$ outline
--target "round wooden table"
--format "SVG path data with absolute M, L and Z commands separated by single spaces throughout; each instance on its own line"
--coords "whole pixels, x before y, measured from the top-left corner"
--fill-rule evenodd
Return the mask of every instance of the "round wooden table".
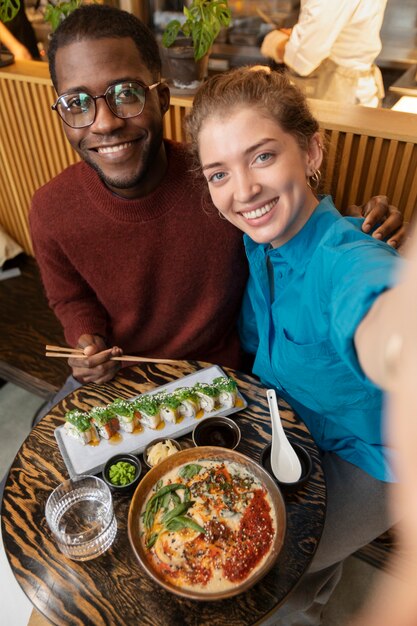
M 215 602 L 200 602 L 182 599 L 162 589 L 147 576 L 136 560 L 128 540 L 127 525 L 130 496 L 114 495 L 114 502 L 118 525 L 117 537 L 113 545 L 104 555 L 85 563 L 68 560 L 57 549 L 46 522 L 44 512 L 46 500 L 53 488 L 69 476 L 54 437 L 54 430 L 62 424 L 65 412 L 73 408 L 85 408 L 110 402 L 117 397 L 132 397 L 200 369 L 209 364 L 192 361 L 179 361 L 174 365 L 146 364 L 123 369 L 113 381 L 104 385 L 89 384 L 72 393 L 56 406 L 32 431 L 17 454 L 9 473 L 2 506 L 2 530 L 5 550 L 16 579 L 37 610 L 56 625 L 130 626 L 138 623 L 151 626 L 192 625 L 241 626 L 258 623 L 284 601 L 307 568 L 316 550 L 324 524 L 326 496 L 325 483 L 317 449 L 305 427 L 288 407 L 280 401 L 281 413 L 289 438 L 303 444 L 309 451 L 313 460 L 313 472 L 307 484 L 295 493 L 284 495 L 287 512 L 287 531 L 283 548 L 272 570 L 251 590 L 227 600 Z M 270 441 L 271 428 L 265 389 L 255 378 L 223 367 L 226 373 L 234 378 L 248 403 L 247 408 L 232 415 L 241 428 L 242 438 L 237 450 L 257 460 L 264 446 Z M 181 441 L 190 445 L 190 436 L 184 436 Z

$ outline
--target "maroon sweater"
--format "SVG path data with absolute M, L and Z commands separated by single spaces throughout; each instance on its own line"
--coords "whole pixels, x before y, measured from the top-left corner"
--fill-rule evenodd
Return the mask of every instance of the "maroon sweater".
M 50 305 L 62 323 L 68 343 L 74 346 L 81 334 L 97 334 L 105 337 L 108 345 L 118 345 L 127 353 L 158 357 L 199 359 L 234 367 L 239 367 L 239 351 L 236 324 L 247 274 L 247 265 L 240 232 L 218 216 L 216 210 L 205 211 L 202 206 L 202 186 L 205 182 L 193 182 L 186 148 L 167 141 L 168 171 L 159 188 L 144 198 L 129 200 L 118 197 L 106 188 L 92 168 L 83 162 L 71 166 L 35 193 L 30 214 L 30 225 L 35 252 Z

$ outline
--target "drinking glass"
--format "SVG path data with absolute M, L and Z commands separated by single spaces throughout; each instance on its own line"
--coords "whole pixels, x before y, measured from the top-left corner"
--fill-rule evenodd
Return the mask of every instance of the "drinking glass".
M 53 490 L 47 501 L 45 512 L 47 522 L 62 553 L 73 560 L 86 561 L 94 558 L 105 552 L 113 543 L 117 530 L 117 523 L 113 508 L 112 496 L 110 490 L 103 480 L 94 476 L 83 475 L 66 480 Z

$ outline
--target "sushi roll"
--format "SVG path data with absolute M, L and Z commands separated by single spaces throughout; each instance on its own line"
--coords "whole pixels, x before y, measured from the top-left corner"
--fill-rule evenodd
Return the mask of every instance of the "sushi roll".
M 98 441 L 99 437 L 95 426 L 91 422 L 88 413 L 77 410 L 68 411 L 65 417 L 66 421 L 64 427 L 66 434 L 76 439 L 81 443 L 85 445 L 93 441 Z
M 219 400 L 219 392 L 216 387 L 205 383 L 196 383 L 193 388 L 199 399 L 201 408 L 206 412 L 212 412 L 216 410 Z
M 140 420 L 143 425 L 153 429 L 157 428 L 161 421 L 160 406 L 157 398 L 150 395 L 143 395 L 133 401 L 135 411 Z
M 110 439 L 114 435 L 115 435 L 120 428 L 119 420 L 115 417 L 112 411 L 107 407 L 94 407 L 89 413 L 90 418 L 92 422 L 96 427 L 100 436 L 105 439 Z
M 167 422 L 175 424 L 180 416 L 179 405 L 180 407 L 180 401 L 175 395 L 171 394 L 162 394 L 158 399 L 160 403 L 160 414 L 162 419 Z
M 237 397 L 237 385 L 235 381 L 231 378 L 221 376 L 216 378 L 212 381 L 212 385 L 218 390 L 219 396 L 219 402 L 222 408 L 229 409 L 227 408 L 232 408 L 235 406 Z
M 186 387 L 176 388 L 172 395 L 180 402 L 178 409 L 180 414 L 181 415 L 187 418 L 190 417 L 195 417 L 197 413 L 200 409 L 200 403 L 199 399 L 197 395 L 193 389 Z
M 118 420 L 120 425 L 120 429 L 126 432 L 132 433 L 140 424 L 140 420 L 136 413 L 133 404 L 126 399 L 118 398 L 112 403 L 108 407 L 109 409 Z

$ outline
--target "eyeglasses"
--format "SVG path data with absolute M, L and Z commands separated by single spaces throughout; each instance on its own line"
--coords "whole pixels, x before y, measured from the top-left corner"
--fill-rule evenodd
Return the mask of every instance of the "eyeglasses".
M 160 81 L 148 86 L 135 81 L 128 81 L 110 85 L 103 95 L 93 96 L 85 92 L 78 92 L 65 94 L 61 95 L 51 107 L 51 109 L 56 111 L 64 122 L 70 127 L 80 129 L 91 125 L 95 122 L 97 108 L 96 100 L 104 98 L 110 110 L 116 117 L 124 119 L 135 117 L 141 114 L 144 108 L 146 99 L 146 93 L 161 84 Z

